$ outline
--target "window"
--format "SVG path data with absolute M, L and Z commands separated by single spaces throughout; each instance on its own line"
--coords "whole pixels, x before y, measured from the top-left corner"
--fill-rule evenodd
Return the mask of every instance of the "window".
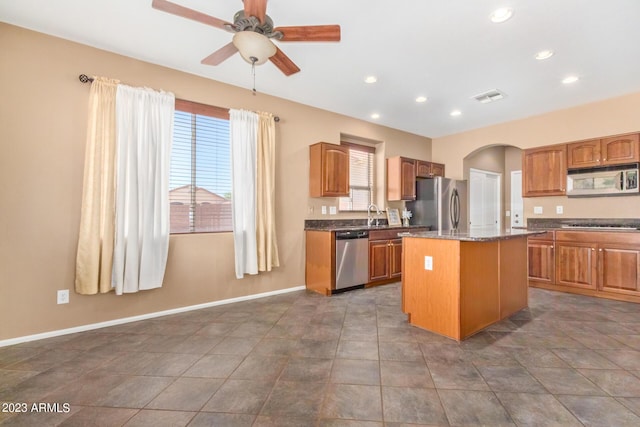
M 231 167 L 229 121 L 228 110 L 182 100 L 176 100 L 174 120 L 174 132 L 171 159 L 169 190 L 170 214 L 170 233 L 222 232 L 232 231 L 231 198 Z
M 349 177 L 350 197 L 341 197 L 339 200 L 339 209 L 342 211 L 366 211 L 368 207 L 373 201 L 373 188 L 374 184 L 373 179 L 373 169 L 375 148 L 356 144 L 342 142 L 341 145 L 347 145 L 349 149 L 349 164 L 350 172 Z

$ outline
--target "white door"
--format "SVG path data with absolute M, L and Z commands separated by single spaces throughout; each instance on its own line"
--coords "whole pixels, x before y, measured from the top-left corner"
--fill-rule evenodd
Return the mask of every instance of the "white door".
M 501 228 L 500 211 L 500 174 L 492 172 L 475 169 L 470 169 L 470 186 L 469 190 L 470 210 L 470 229 L 493 228 Z
M 520 227 L 524 226 L 524 214 L 522 192 L 522 171 L 512 171 L 511 174 L 511 208 L 511 227 Z

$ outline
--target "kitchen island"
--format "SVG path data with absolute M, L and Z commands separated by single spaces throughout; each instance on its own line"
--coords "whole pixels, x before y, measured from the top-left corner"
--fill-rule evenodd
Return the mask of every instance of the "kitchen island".
M 527 269 L 527 237 L 541 232 L 523 230 L 503 231 L 491 229 L 471 232 L 429 232 L 413 233 L 403 238 L 402 308 L 411 324 L 459 341 L 502 319 L 528 306 Z

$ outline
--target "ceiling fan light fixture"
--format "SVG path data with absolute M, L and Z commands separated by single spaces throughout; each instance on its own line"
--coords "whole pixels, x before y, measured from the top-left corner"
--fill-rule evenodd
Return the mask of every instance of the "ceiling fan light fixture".
M 266 36 L 252 31 L 242 31 L 234 34 L 232 42 L 233 44 L 238 50 L 243 59 L 250 64 L 260 65 L 264 63 L 272 56 L 276 53 L 276 47 Z

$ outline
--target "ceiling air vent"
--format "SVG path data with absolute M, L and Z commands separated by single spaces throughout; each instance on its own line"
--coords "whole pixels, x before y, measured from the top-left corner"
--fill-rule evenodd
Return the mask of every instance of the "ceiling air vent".
M 496 89 L 495 89 L 473 96 L 472 98 L 483 104 L 489 103 L 503 99 L 506 95 L 502 92 Z

